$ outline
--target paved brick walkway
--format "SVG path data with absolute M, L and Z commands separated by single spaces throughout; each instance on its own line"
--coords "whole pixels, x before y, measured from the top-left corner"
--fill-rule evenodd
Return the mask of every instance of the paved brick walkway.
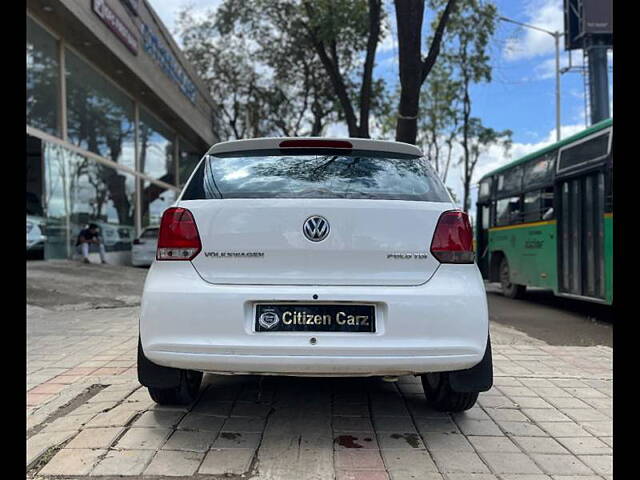
M 197 403 L 186 408 L 157 407 L 136 380 L 137 311 L 136 307 L 72 311 L 51 311 L 30 306 L 28 313 L 27 411 L 28 415 L 28 478 L 44 478 L 61 475 L 81 477 L 129 475 L 150 478 L 173 476 L 211 478 L 298 479 L 376 480 L 381 479 L 567 480 L 612 478 L 612 349 L 605 347 L 552 347 L 536 341 L 525 344 L 494 331 L 495 387 L 481 395 L 477 406 L 463 414 L 445 415 L 426 408 L 418 379 L 404 376 L 395 384 L 376 379 L 329 379 L 207 376 Z

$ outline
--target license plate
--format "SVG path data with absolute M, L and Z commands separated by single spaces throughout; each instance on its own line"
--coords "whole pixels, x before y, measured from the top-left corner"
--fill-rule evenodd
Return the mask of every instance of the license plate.
M 255 332 L 307 331 L 312 332 L 364 332 L 371 333 L 375 332 L 375 307 L 371 305 L 339 305 L 305 304 L 257 304 L 255 318 Z

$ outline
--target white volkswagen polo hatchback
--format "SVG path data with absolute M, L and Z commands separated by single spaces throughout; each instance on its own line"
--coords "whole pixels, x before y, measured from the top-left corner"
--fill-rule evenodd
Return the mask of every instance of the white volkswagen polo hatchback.
M 211 148 L 197 166 L 175 204 L 162 217 L 155 261 L 146 278 L 141 308 L 138 377 L 156 403 L 191 403 L 197 395 L 203 373 L 314 376 L 380 376 L 421 375 L 427 402 L 436 410 L 461 411 L 473 406 L 479 393 L 492 386 L 492 365 L 486 297 L 482 278 L 474 261 L 472 231 L 467 215 L 459 210 L 419 148 L 409 144 L 358 139 L 292 138 L 266 138 L 218 143 Z

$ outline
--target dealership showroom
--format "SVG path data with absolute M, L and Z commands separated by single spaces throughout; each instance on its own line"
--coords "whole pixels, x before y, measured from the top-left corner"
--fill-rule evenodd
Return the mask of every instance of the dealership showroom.
M 172 203 L 203 153 L 215 142 L 212 125 L 213 100 L 156 14 L 146 2 L 135 0 L 117 1 L 27 0 L 27 258 L 61 259 L 74 258 L 76 237 L 90 222 L 99 225 L 109 263 L 130 264 L 132 240 L 146 227 L 158 224 L 163 210 Z

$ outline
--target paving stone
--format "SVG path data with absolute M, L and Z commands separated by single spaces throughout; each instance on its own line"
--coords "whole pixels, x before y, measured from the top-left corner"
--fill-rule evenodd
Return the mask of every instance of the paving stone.
M 382 470 L 357 470 L 351 471 L 338 469 L 340 470 L 336 470 L 336 480 L 389 480 L 389 476 L 386 471 Z
M 216 416 L 204 415 L 192 413 L 187 413 L 182 419 L 176 428 L 183 430 L 204 431 L 217 433 L 222 427 L 225 421 L 225 418 Z
M 480 454 L 492 471 L 499 474 L 534 474 L 543 473 L 528 456 L 522 453 L 506 453 L 484 452 Z
M 497 422 L 500 427 L 507 435 L 520 436 L 547 436 L 547 434 L 537 426 L 533 423 L 525 422 L 497 421 Z
M 333 416 L 353 416 L 370 418 L 370 414 L 368 405 L 364 404 L 351 404 L 344 403 L 333 405 Z
M 498 436 L 504 435 L 498 426 L 491 420 L 457 419 L 457 424 L 461 432 L 466 435 Z
M 110 450 L 107 454 L 97 465 L 92 471 L 90 475 L 140 475 L 151 460 L 155 451 L 147 450 Z
M 590 406 L 583 401 L 577 398 L 573 397 L 552 397 L 547 401 L 554 407 L 563 409 L 566 408 L 587 408 Z
M 553 480 L 550 476 L 542 474 L 500 474 L 500 480 Z M 583 480 L 587 480 L 583 477 L 579 477 Z
M 241 401 L 235 403 L 230 416 L 234 416 L 238 417 L 240 416 L 251 417 L 266 417 L 272 408 L 271 405 L 267 404 L 251 402 L 239 402 Z
M 192 413 L 196 414 L 207 415 L 221 416 L 225 417 L 229 415 L 233 406 L 233 402 L 224 402 L 220 401 L 206 402 L 202 402 L 197 403 L 192 410 Z
M 443 433 L 427 432 L 422 435 L 423 438 L 429 451 L 433 451 L 440 450 L 454 452 L 473 452 L 474 450 L 472 446 L 464 435 L 460 434 L 449 434 Z
M 593 473 L 592 470 L 583 463 L 576 457 L 571 455 L 532 454 L 531 457 L 534 461 L 545 473 L 553 475 L 583 475 Z
M 538 425 L 550 435 L 555 438 L 566 437 L 592 436 L 590 433 L 579 425 L 573 422 L 540 422 Z
M 124 429 L 120 427 L 107 427 L 105 428 L 100 428 L 86 429 L 80 432 L 72 441 L 67 444 L 65 448 L 72 449 L 101 448 L 108 448 L 122 432 Z
M 73 411 L 69 412 L 66 416 L 77 416 L 102 413 L 111 409 L 117 405 L 116 402 L 111 401 L 107 402 L 102 402 L 86 403 L 77 407 Z
M 529 454 L 533 453 L 548 454 L 565 454 L 570 453 L 554 439 L 550 437 L 527 437 L 515 436 L 510 438 L 516 442 L 524 452 Z
M 145 476 L 157 475 L 158 476 L 191 476 L 195 474 L 201 462 L 204 457 L 203 453 L 190 452 L 184 451 L 170 451 L 160 450 L 153 458 L 151 462 L 144 472 Z
M 251 448 L 234 448 L 232 449 L 211 449 L 206 455 L 198 471 L 199 474 L 222 475 L 234 474 L 239 475 L 248 471 L 256 449 Z
M 50 448 L 59 445 L 63 443 L 76 434 L 76 431 L 63 431 L 59 432 L 40 432 L 34 435 L 27 440 L 26 449 L 27 447 L 27 454 L 26 465 L 29 466 Z
M 442 450 L 436 450 L 431 452 L 433 458 L 438 468 L 441 473 L 490 473 L 490 471 L 477 454 L 473 452 L 453 452 Z
M 603 475 L 612 475 L 612 455 L 580 455 L 578 458 L 593 470 L 597 473 Z
M 374 424 L 376 432 L 415 432 L 416 430 L 411 417 L 405 416 L 379 416 L 374 418 Z
M 378 443 L 375 434 L 366 432 L 343 432 L 339 433 L 335 433 L 334 436 L 333 442 L 335 450 L 350 449 L 378 449 Z
M 425 450 L 411 449 L 387 449 L 381 451 L 386 469 L 391 473 L 404 474 L 410 478 L 413 476 L 420 479 L 422 474 L 439 472 L 429 452 Z
M 56 455 L 37 473 L 40 475 L 88 475 L 100 457 L 106 453 L 106 450 L 100 449 L 70 449 L 64 448 L 56 453 Z
M 572 453 L 575 455 L 593 455 L 612 454 L 612 448 L 600 440 L 594 437 L 577 437 L 573 438 L 569 437 L 570 438 L 560 438 L 558 441 L 568 449 Z
M 385 466 L 379 451 L 366 449 L 347 449 L 343 450 L 338 450 L 335 452 L 334 459 L 336 468 L 348 470 L 368 469 L 369 470 L 384 470 Z
M 472 473 L 447 473 L 446 476 L 446 480 L 501 480 L 498 477 L 492 474 Z
M 426 449 L 419 435 L 415 432 L 394 433 L 386 432 L 378 432 L 377 435 L 378 442 L 381 449 Z
M 481 394 L 478 399 L 478 404 L 485 408 L 516 408 L 517 404 L 516 398 L 524 398 L 538 400 L 542 400 L 535 397 L 514 397 L 514 401 L 503 395 L 483 395 Z
M 261 437 L 261 433 L 251 433 L 229 432 L 221 432 L 213 443 L 212 447 L 216 449 L 245 448 L 250 448 L 255 449 L 259 445 Z
M 416 418 L 415 423 L 420 433 L 423 434 L 428 432 L 441 433 L 460 433 L 459 428 L 451 418 Z
M 571 419 L 557 410 L 553 409 L 533 409 L 525 408 L 521 410 L 525 415 L 535 422 L 537 423 L 544 422 L 563 422 L 570 421 Z
M 42 431 L 47 432 L 79 431 L 82 426 L 93 418 L 94 414 L 85 414 L 87 415 L 66 416 L 60 417 L 47 424 Z
M 168 411 L 149 411 L 144 413 L 130 426 L 135 427 L 175 427 L 184 415 L 184 412 Z
M 95 415 L 86 425 L 87 428 L 102 427 L 124 427 L 138 414 L 134 411 L 129 410 L 119 405 L 108 411 Z
M 165 428 L 141 428 L 143 427 L 129 429 L 116 444 L 116 448 L 131 449 L 155 450 L 159 449 L 171 433 L 171 429 Z
M 353 431 L 364 432 L 369 432 L 373 433 L 374 429 L 370 419 L 366 417 L 346 416 L 332 416 L 332 425 L 334 432 L 349 432 Z M 395 418 L 393 417 L 379 417 L 380 419 L 389 418 Z
M 226 419 L 220 431 L 227 432 L 254 433 L 260 433 L 264 430 L 265 424 L 265 418 L 261 417 L 231 417 Z
M 613 432 L 613 424 L 611 420 L 604 422 L 581 422 L 582 427 L 595 436 L 599 437 L 608 436 L 612 436 Z
M 496 421 L 500 420 L 505 421 L 509 421 L 526 422 L 528 419 L 520 410 L 516 409 L 494 408 L 486 408 L 487 415 L 492 419 Z M 536 398 L 534 397 L 521 397 L 524 398 Z
M 473 436 L 468 437 L 468 439 L 477 452 L 490 452 L 513 453 L 520 453 L 520 449 L 507 437 L 474 436 Z
M 175 450 L 201 452 L 203 453 L 207 451 L 213 443 L 217 435 L 216 433 L 209 432 L 187 431 L 178 430 L 173 433 L 162 447 L 163 450 Z
M 569 408 L 561 408 L 562 412 L 575 421 L 579 423 L 582 422 L 609 422 L 611 421 L 609 417 L 596 409 L 590 407 L 588 408 L 581 408 L 577 409 Z

